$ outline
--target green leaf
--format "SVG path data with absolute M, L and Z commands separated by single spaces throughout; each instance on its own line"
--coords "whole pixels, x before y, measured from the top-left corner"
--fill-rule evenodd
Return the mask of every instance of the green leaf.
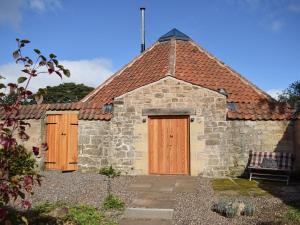
M 62 70 L 64 69 L 64 66 L 62 65 L 57 65 L 58 68 Z
M 19 84 L 22 83 L 27 80 L 27 77 L 19 77 L 17 81 Z
M 41 54 L 41 51 L 38 49 L 34 49 L 34 52 L 38 54 Z
M 52 60 L 57 67 L 58 65 L 58 60 L 54 59 L 52 59 Z
M 52 53 L 48 56 L 52 59 L 53 59 L 57 57 L 55 54 Z
M 31 42 L 30 41 L 26 39 L 22 39 L 24 40 L 21 40 L 21 43 L 27 44 Z
M 5 88 L 7 87 L 2 83 L 0 83 L 0 89 Z
M 20 57 L 20 55 L 19 50 L 17 50 L 13 52 L 13 58 L 16 59 Z
M 43 61 L 47 61 L 46 57 L 42 55 L 39 56 L 41 57 Z
M 69 70 L 67 69 L 63 69 L 63 72 L 65 76 L 70 77 L 70 75 L 71 75 Z

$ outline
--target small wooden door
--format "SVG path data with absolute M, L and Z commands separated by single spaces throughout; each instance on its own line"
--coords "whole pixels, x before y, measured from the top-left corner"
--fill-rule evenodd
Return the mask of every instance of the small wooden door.
M 46 169 L 55 170 L 61 170 L 66 171 L 77 170 L 77 149 L 78 137 L 77 133 L 78 127 L 78 123 L 77 114 L 73 113 L 66 113 L 64 114 L 57 114 L 53 115 L 51 114 L 47 116 L 47 139 L 48 149 L 46 153 L 45 161 Z
M 148 138 L 149 150 L 149 174 L 189 174 L 189 118 L 186 116 L 160 116 L 158 117 L 149 117 L 148 123 L 149 140 Z

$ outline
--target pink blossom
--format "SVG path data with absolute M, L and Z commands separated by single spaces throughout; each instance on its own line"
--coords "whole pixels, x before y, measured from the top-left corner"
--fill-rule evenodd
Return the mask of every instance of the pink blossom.
M 31 203 L 27 200 L 22 200 L 22 202 L 21 203 L 23 208 L 26 209 L 30 209 L 31 207 Z

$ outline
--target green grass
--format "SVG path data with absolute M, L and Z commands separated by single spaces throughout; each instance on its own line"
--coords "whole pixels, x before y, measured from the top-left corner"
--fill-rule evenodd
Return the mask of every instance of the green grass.
M 125 204 L 121 199 L 114 195 L 111 194 L 107 196 L 104 201 L 103 205 L 103 209 L 106 210 L 123 210 L 125 205 Z
M 235 193 L 239 195 L 248 196 L 262 196 L 267 194 L 267 192 L 265 188 L 261 188 L 261 184 L 256 181 L 250 181 L 246 179 L 239 178 L 233 179 L 223 178 L 225 179 L 215 179 L 211 180 L 214 191 L 219 192 L 228 192 Z
M 283 216 L 282 219 L 285 224 L 300 224 L 300 209 L 295 208 L 291 207 Z
M 83 205 L 79 206 L 71 207 L 69 210 L 69 212 L 65 220 L 74 222 L 75 224 L 90 225 L 108 225 L 117 224 L 112 221 L 105 221 L 105 217 L 104 214 L 95 208 L 90 206 Z
M 51 225 L 67 224 L 86 225 L 116 225 L 119 224 L 110 219 L 105 217 L 104 211 L 91 206 L 85 205 L 79 205 L 75 206 L 69 205 L 62 203 L 52 203 L 46 202 L 35 207 L 28 213 L 27 217 L 29 221 L 29 224 L 36 225 L 44 224 Z M 62 218 L 56 218 L 52 217 L 49 213 L 57 208 L 67 208 L 68 210 L 67 215 Z

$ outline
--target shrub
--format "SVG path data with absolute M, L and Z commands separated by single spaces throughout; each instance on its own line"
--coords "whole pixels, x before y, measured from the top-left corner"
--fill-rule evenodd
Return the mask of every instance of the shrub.
M 7 208 L 8 204 L 20 199 L 21 205 L 24 209 L 29 209 L 31 204 L 26 197 L 31 194 L 33 194 L 32 189 L 34 184 L 40 184 L 41 177 L 36 170 L 36 162 L 34 156 L 39 154 L 39 147 L 33 146 L 31 150 L 26 149 L 23 145 L 18 143 L 18 140 L 27 141 L 30 136 L 26 133 L 26 129 L 30 124 L 19 118 L 21 104 L 26 103 L 28 99 L 34 95 L 28 89 L 31 80 L 42 73 L 56 74 L 62 78 L 62 73 L 68 77 L 71 73 L 61 65 L 59 63 L 54 54 L 50 54 L 48 59 L 37 49 L 33 49 L 37 55 L 36 59 L 32 60 L 28 57 L 22 55 L 22 49 L 31 41 L 16 39 L 18 47 L 12 54 L 17 63 L 23 63 L 22 75 L 17 79 L 17 83 L 8 83 L 6 86 L 1 80 L 5 77 L 0 76 L 0 164 L 0 222 L 11 223 L 11 221 L 5 221 L 8 214 Z M 37 99 L 42 98 L 36 95 Z M 37 102 L 42 103 L 39 99 Z M 22 218 L 24 222 L 27 220 Z M 42 146 L 46 148 L 47 145 Z
M 255 207 L 253 203 L 249 202 L 240 201 L 236 200 L 225 199 L 221 199 L 216 203 L 215 203 L 213 207 L 213 211 L 214 211 L 225 217 L 232 218 L 236 216 L 237 214 L 240 215 L 253 216 L 255 212 Z
M 119 198 L 118 197 L 111 194 L 107 196 L 104 201 L 103 205 L 103 209 L 108 210 L 112 209 L 115 210 L 123 210 L 125 205 L 125 203 Z
M 218 200 L 220 201 L 214 205 L 214 211 L 222 215 L 225 215 L 226 213 L 226 209 L 229 204 L 229 201 L 225 199 L 220 199 L 222 200 Z

